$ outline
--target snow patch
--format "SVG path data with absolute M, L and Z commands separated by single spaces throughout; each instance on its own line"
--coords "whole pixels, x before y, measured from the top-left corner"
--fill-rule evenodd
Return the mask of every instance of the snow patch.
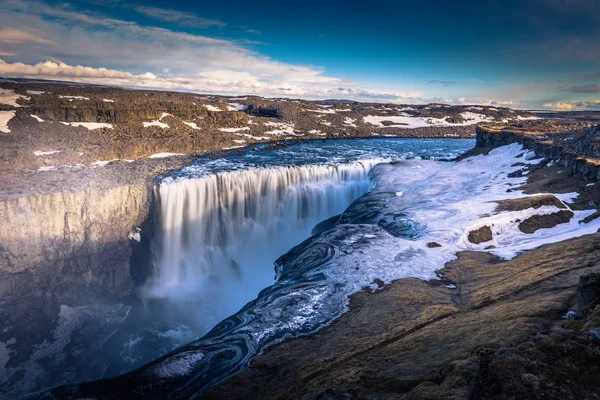
M 94 161 L 91 165 L 93 168 L 98 167 L 103 167 L 110 163 L 111 162 L 115 161 L 119 161 L 119 159 L 114 159 L 110 160 Z
M 243 111 L 247 110 L 249 106 L 243 104 L 237 103 L 228 103 L 227 108 L 228 106 L 228 111 Z
M 36 115 L 32 115 L 34 114 L 30 115 L 31 117 L 35 119 L 39 122 L 44 122 L 44 120 L 38 116 Z
M 271 122 L 267 122 L 263 125 L 273 127 L 279 128 L 264 132 L 266 134 L 279 136 L 280 135 L 295 135 L 294 131 L 295 127 L 295 123 L 285 123 Z
M 53 166 L 40 166 L 37 171 L 41 172 L 52 171 L 56 171 L 57 169 L 57 167 Z
M 86 97 L 82 96 L 67 96 L 59 95 L 59 98 L 64 99 L 68 99 L 69 101 L 78 100 L 82 100 L 89 101 L 90 99 Z
M 442 118 L 424 117 L 413 116 L 406 114 L 398 116 L 374 116 L 370 115 L 362 118 L 364 122 L 382 128 L 386 127 L 382 122 L 387 121 L 392 122 L 387 126 L 390 127 L 408 129 L 425 127 L 456 126 L 464 126 L 477 124 L 483 122 L 492 122 L 494 118 L 481 114 L 467 111 L 460 114 L 466 121 L 462 123 L 451 123 L 447 121 L 448 116 Z
M 187 122 L 183 121 L 184 124 L 192 128 L 193 129 L 197 130 L 201 130 L 200 126 L 199 128 L 198 125 L 194 122 Z
M 82 122 L 62 122 L 62 121 L 59 123 L 76 127 L 83 127 L 89 129 L 87 130 L 92 130 L 104 128 L 111 129 L 113 128 L 113 125 L 108 123 L 104 123 Z
M 344 121 L 344 125 L 357 128 L 356 122 L 356 119 L 350 118 L 351 117 L 346 117 Z
M 0 132 L 9 133 L 12 131 L 8 128 L 8 122 L 14 117 L 16 112 L 14 111 L 0 111 Z
M 143 122 L 143 126 L 146 127 L 156 126 L 164 129 L 169 128 L 169 125 L 159 121 L 161 120 L 154 120 L 156 121 L 147 122 Z M 161 117 L 162 119 L 162 116 Z
M 22 98 L 28 99 L 27 98 L 21 95 L 14 93 L 16 92 L 12 90 L 2 89 L 0 87 L 0 104 L 4 104 L 15 107 L 22 107 L 15 101 Z
M 217 112 L 219 112 L 224 111 L 219 108 L 208 104 L 204 104 L 203 106 L 210 111 Z
M 36 156 L 43 156 L 50 155 L 54 154 L 59 153 L 62 151 L 60 150 L 54 150 L 50 151 L 33 151 L 33 154 Z
M 165 158 L 175 156 L 180 156 L 185 154 L 180 153 L 176 153 L 164 152 L 163 153 L 159 153 L 153 154 L 147 157 L 152 159 Z
M 248 131 L 251 129 L 248 127 L 243 127 L 241 128 L 219 128 L 218 127 L 219 131 L 233 133 L 243 131 Z

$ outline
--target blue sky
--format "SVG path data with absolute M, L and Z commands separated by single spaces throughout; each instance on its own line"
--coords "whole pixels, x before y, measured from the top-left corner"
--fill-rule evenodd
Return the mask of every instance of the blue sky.
M 206 92 L 312 98 L 350 98 L 366 101 L 389 101 L 401 103 L 444 102 L 456 104 L 479 103 L 506 105 L 517 108 L 600 109 L 600 0 L 568 0 L 400 1 L 384 0 L 375 2 L 279 1 L 146 1 L 92 0 L 67 3 L 54 1 L 1 0 L 0 12 L 0 76 L 31 76 L 152 88 Z

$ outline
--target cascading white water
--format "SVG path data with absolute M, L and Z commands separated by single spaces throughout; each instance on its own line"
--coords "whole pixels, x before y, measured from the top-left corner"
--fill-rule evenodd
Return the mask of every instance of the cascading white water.
M 153 296 L 184 302 L 193 309 L 202 320 L 202 330 L 208 329 L 255 297 L 260 290 L 273 283 L 274 277 L 273 262 L 288 250 L 310 236 L 312 228 L 321 221 L 344 211 L 349 204 L 369 188 L 368 172 L 380 159 L 333 166 L 315 165 L 262 168 L 218 173 L 194 179 L 182 179 L 163 181 L 157 188 L 160 204 L 160 220 L 161 228 L 158 260 L 149 293 Z

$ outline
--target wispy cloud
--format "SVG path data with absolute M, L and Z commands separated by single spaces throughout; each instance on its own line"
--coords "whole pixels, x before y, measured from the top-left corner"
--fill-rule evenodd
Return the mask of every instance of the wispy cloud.
M 0 42 L 12 44 L 18 44 L 31 43 L 49 45 L 56 45 L 56 42 L 49 40 L 42 36 L 38 34 L 15 28 L 5 28 L 0 30 Z
M 194 14 L 180 11 L 139 5 L 132 8 L 139 13 L 156 20 L 173 23 L 182 26 L 201 28 L 216 27 L 222 27 L 227 25 L 225 22 L 217 20 L 201 18 Z
M 584 85 L 572 86 L 562 87 L 560 90 L 564 92 L 567 92 L 583 94 L 600 93 L 600 84 L 586 84 Z
M 428 84 L 440 85 L 445 86 L 451 86 L 456 84 L 456 82 L 455 81 L 441 80 L 428 80 L 427 83 Z
M 299 77 L 290 76 L 283 86 L 280 81 L 268 81 L 251 73 L 243 71 L 225 70 L 208 71 L 201 73 L 194 77 L 170 76 L 158 76 L 150 72 L 138 74 L 112 69 L 83 66 L 74 66 L 63 63 L 51 61 L 41 62 L 36 64 L 14 63 L 9 63 L 0 59 L 0 76 L 15 77 L 46 78 L 87 83 L 108 84 L 156 89 L 180 90 L 204 92 L 240 94 L 253 94 L 271 96 L 286 96 L 316 98 L 342 97 L 347 96 L 365 101 L 383 101 L 423 103 L 423 100 L 405 93 L 383 93 L 350 86 L 344 87 L 334 87 L 328 83 L 343 83 L 341 79 L 306 75 Z M 317 85 L 305 87 L 301 82 L 311 81 Z

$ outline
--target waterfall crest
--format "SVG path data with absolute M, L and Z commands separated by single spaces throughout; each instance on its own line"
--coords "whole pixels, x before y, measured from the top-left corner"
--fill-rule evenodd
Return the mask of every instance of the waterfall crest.
M 157 185 L 156 190 L 160 206 L 160 224 L 154 276 L 149 288 L 149 294 L 154 297 L 176 299 L 194 303 L 199 316 L 203 318 L 206 329 L 233 313 L 274 281 L 273 261 L 292 247 L 310 236 L 311 229 L 321 221 L 343 212 L 350 203 L 368 190 L 370 184 L 368 174 L 371 167 L 382 160 L 369 160 L 339 165 L 313 165 L 260 168 L 223 172 L 192 179 L 166 180 Z

